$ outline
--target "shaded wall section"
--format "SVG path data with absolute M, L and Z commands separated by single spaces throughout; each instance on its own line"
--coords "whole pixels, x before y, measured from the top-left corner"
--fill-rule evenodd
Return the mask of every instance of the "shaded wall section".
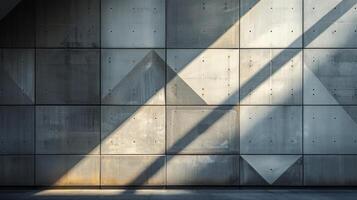
M 322 186 L 331 185 L 348 186 L 357 185 L 357 90 L 357 0 L 50 0 L 0 1 L 0 186 L 207 186 Z

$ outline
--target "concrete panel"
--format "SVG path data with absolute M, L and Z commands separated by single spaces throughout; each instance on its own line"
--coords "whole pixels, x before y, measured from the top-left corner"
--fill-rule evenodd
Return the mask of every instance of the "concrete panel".
M 34 182 L 34 157 L 29 155 L 28 156 L 22 155 L 12 155 L 10 156 L 0 156 L 0 186 L 33 186 Z
M 304 75 L 304 103 L 307 104 L 357 104 L 357 71 L 356 67 L 357 63 L 357 50 L 348 49 L 309 49 L 305 50 L 304 57 L 305 66 Z
M 302 153 L 302 107 L 298 106 L 241 106 L 240 115 L 240 142 L 240 150 L 242 154 L 298 154 Z
M 167 184 L 170 185 L 239 185 L 239 156 L 235 155 L 175 155 L 173 156 L 168 156 L 167 167 Z
M 304 28 L 305 32 L 304 39 L 304 47 L 321 48 L 337 48 L 341 47 L 346 48 L 353 48 L 357 47 L 357 42 L 355 38 L 357 34 L 356 26 L 357 28 L 356 0 L 305 0 L 304 7 Z
M 302 184 L 302 174 L 303 169 L 301 155 L 242 155 L 240 163 L 241 163 L 240 171 L 241 183 L 243 185 L 273 185 L 294 186 Z
M 33 104 L 34 100 L 34 75 L 35 55 L 33 49 L 0 49 L 0 104 Z
M 241 47 L 246 48 L 283 48 L 302 47 L 302 1 L 300 0 L 241 0 L 241 17 L 240 21 L 241 25 Z
M 107 104 L 141 105 L 144 104 L 165 104 L 165 95 L 164 91 L 165 85 L 165 50 L 138 49 L 134 50 L 130 49 L 103 49 L 101 54 L 102 58 L 101 60 L 102 74 L 102 103 Z
M 302 103 L 302 55 L 299 50 L 295 49 L 242 49 L 240 53 L 241 58 L 240 62 L 241 66 L 240 70 L 241 104 L 280 104 L 294 105 Z
M 100 156 L 96 156 L 68 155 L 36 155 L 36 185 L 39 186 L 99 186 L 100 178 Z
M 65 47 L 70 48 L 79 47 L 83 48 L 88 47 L 99 47 L 100 41 L 100 0 L 50 0 L 52 1 L 44 0 L 37 0 L 36 15 L 37 24 L 36 31 L 36 37 L 37 47 Z
M 201 49 L 176 49 L 176 50 L 167 50 L 167 80 L 167 103 L 171 105 L 185 105 L 228 104 L 233 105 L 238 103 L 239 96 L 238 92 L 239 84 L 239 54 L 238 50 L 220 49 L 211 49 L 207 50 Z
M 158 186 L 165 184 L 165 156 L 153 156 L 149 155 L 141 156 L 108 156 L 106 155 L 101 157 L 101 184 L 104 186 Z
M 227 1 L 215 0 L 195 1 L 189 0 L 167 0 L 167 44 L 169 48 L 238 48 L 239 44 L 239 0 L 225 0 Z
M 170 107 L 167 107 L 167 153 L 210 154 L 230 154 L 239 153 L 239 111 L 237 107 L 233 107 L 184 106 Z
M 99 154 L 100 134 L 100 108 L 95 106 L 38 106 L 36 109 L 36 152 L 42 154 Z
M 357 117 L 357 107 L 347 106 L 304 106 L 304 152 L 307 154 L 357 154 L 357 123 L 356 125 Z
M 34 151 L 34 107 L 30 106 L 0 106 L 0 154 L 32 154 Z
M 165 106 L 104 106 L 102 108 L 102 117 L 101 152 L 104 154 L 161 154 L 165 152 Z
M 40 50 L 37 50 L 36 57 L 36 74 L 36 91 L 37 103 L 42 104 L 95 104 L 100 102 L 99 86 L 100 84 L 100 55 L 99 50 L 57 50 L 44 49 Z
M 356 171 L 357 161 L 357 156 L 353 155 L 339 155 L 341 156 L 333 155 L 324 156 L 318 155 L 305 155 L 304 158 L 304 175 L 305 185 L 314 186 L 357 186 L 357 175 Z
M 133 48 L 137 47 L 156 48 L 165 47 L 165 0 L 102 0 L 101 13 L 102 31 L 101 29 L 102 47 L 119 48 Z
M 2 5 L 4 2 L 8 2 L 12 4 L 16 4 L 12 9 L 8 6 L 6 10 L 4 7 L 0 8 L 1 15 L 0 22 L 0 47 L 17 47 L 15 48 L 24 47 L 35 47 L 35 0 L 21 0 L 21 3 L 17 0 L 12 0 L 10 1 L 2 1 Z

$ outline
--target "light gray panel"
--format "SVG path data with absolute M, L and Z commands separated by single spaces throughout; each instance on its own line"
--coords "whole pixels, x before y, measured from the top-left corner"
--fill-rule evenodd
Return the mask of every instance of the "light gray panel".
M 0 49 L 0 104 L 32 104 L 34 101 L 34 75 L 35 55 L 33 49 Z
M 38 106 L 36 109 L 36 152 L 42 154 L 99 154 L 100 132 L 100 108 L 96 106 Z
M 167 82 L 167 103 L 171 105 L 183 105 L 230 104 L 230 105 L 238 103 L 239 95 L 238 91 L 239 85 L 239 54 L 238 50 L 228 49 L 176 49 L 167 51 Z
M 302 151 L 302 106 L 241 106 L 240 115 L 240 152 L 243 154 L 300 154 Z
M 1 2 L 2 4 L 0 10 L 1 14 L 0 23 L 0 47 L 21 48 L 25 47 L 30 48 L 35 46 L 35 0 L 2 0 Z M 2 5 L 5 3 L 8 4 L 16 5 L 11 9 L 7 6 Z M 8 10 L 2 10 L 6 8 Z
M 118 48 L 130 48 L 141 47 L 156 48 L 165 47 L 165 0 L 102 0 L 102 10 L 101 15 L 102 26 L 101 31 L 102 45 L 103 47 Z
M 315 48 L 333 48 L 337 47 L 348 48 L 352 48 L 357 47 L 357 42 L 355 39 L 357 30 L 356 29 L 357 23 L 356 0 L 305 0 L 304 7 L 304 28 L 305 32 L 304 39 L 304 46 Z
M 212 154 L 221 154 L 219 153 L 231 154 L 239 152 L 239 111 L 237 107 L 191 106 L 182 106 L 172 107 L 167 107 L 167 153 Z
M 36 27 L 36 42 L 37 47 L 63 47 L 70 48 L 79 47 L 83 48 L 88 47 L 99 47 L 100 41 L 100 0 L 50 0 L 52 1 L 44 0 L 37 0 L 36 13 L 37 26 Z
M 241 47 L 248 48 L 269 48 L 302 47 L 302 0 L 241 0 L 241 16 L 240 20 L 241 26 Z
M 357 186 L 357 175 L 356 171 L 357 161 L 357 156 L 353 155 L 330 155 L 326 156 L 316 155 L 304 155 L 304 184 L 310 186 L 346 186 Z
M 107 154 L 159 154 L 165 152 L 165 106 L 104 106 L 102 108 L 102 124 L 101 145 L 102 153 Z
M 167 157 L 167 185 L 239 185 L 239 156 L 235 155 L 173 155 Z
M 239 47 L 239 0 L 207 0 L 203 1 L 181 0 L 167 0 L 167 44 L 169 48 L 235 48 Z
M 357 107 L 347 106 L 304 106 L 304 152 L 307 154 L 357 154 L 357 126 L 356 122 L 357 118 Z
M 301 185 L 302 181 L 302 162 L 301 155 L 242 155 L 240 160 L 241 166 L 240 170 L 241 184 L 244 185 L 281 185 L 288 186 Z
M 304 74 L 304 103 L 307 104 L 357 104 L 357 51 L 350 49 L 309 49 L 305 50 L 304 57 L 305 67 Z
M 77 155 L 36 155 L 36 185 L 39 186 L 98 186 L 100 181 L 100 156 L 86 155 L 87 156 Z
M 115 49 L 103 49 L 101 53 L 102 57 L 101 61 L 102 63 L 102 103 L 107 104 L 141 105 L 144 104 L 165 104 L 165 99 L 164 89 L 165 87 L 165 53 L 164 49 L 157 50 L 145 49 L 138 49 L 134 50 L 130 49 Z
M 95 104 L 100 102 L 99 86 L 100 84 L 100 54 L 99 50 L 63 50 L 43 49 L 41 50 L 37 50 L 36 55 L 36 91 L 37 103 L 44 104 Z
M 34 182 L 34 160 L 33 156 L 15 155 L 11 155 L 13 156 L 0 156 L 0 186 L 33 186 Z
M 101 184 L 104 186 L 159 186 L 165 184 L 165 156 L 153 156 L 149 155 L 141 156 L 108 156 L 106 155 L 101 157 Z
M 1 106 L 0 109 L 0 154 L 32 154 L 34 151 L 34 107 L 30 106 Z
M 291 105 L 302 104 L 302 53 L 296 49 L 242 49 L 240 53 L 241 58 L 240 65 L 241 66 L 240 70 L 241 104 L 277 104 L 281 105 L 284 104 Z

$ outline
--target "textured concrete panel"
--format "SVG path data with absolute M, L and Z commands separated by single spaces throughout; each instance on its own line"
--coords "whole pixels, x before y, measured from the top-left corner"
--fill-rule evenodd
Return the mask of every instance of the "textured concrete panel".
M 103 49 L 101 53 L 102 57 L 101 61 L 102 63 L 102 103 L 107 104 L 141 105 L 144 104 L 165 104 L 165 98 L 164 90 L 165 86 L 165 50 L 138 49 L 134 50 L 130 49 Z
M 239 153 L 239 111 L 237 107 L 233 107 L 184 106 L 170 107 L 167 107 L 167 153 L 174 153 L 204 154 Z
M 36 155 L 36 185 L 41 186 L 98 186 L 100 181 L 100 157 L 98 156 L 66 155 Z
M 326 156 L 316 155 L 304 155 L 304 175 L 305 185 L 316 186 L 333 186 L 331 185 L 340 186 L 357 186 L 357 175 L 356 171 L 357 161 L 357 156 L 353 155 L 330 155 Z
M 101 32 L 102 44 L 103 47 L 118 48 L 132 48 L 136 47 L 159 48 L 165 46 L 165 0 L 102 0 L 102 9 L 101 14 L 102 28 Z
M 307 104 L 357 104 L 357 50 L 347 49 L 309 49 L 305 50 L 304 57 L 305 67 L 304 74 L 304 103 Z
M 305 0 L 304 7 L 304 28 L 305 32 L 304 41 L 306 47 L 320 48 L 318 47 L 332 48 L 336 47 L 351 48 L 357 47 L 357 42 L 355 39 L 356 35 L 357 17 L 356 10 L 357 0 Z
M 240 21 L 241 25 L 241 47 L 248 48 L 269 48 L 302 47 L 302 0 L 258 0 L 241 0 L 241 13 L 242 13 Z
M 41 50 L 37 50 L 36 55 L 36 74 L 36 91 L 37 103 L 44 104 L 94 104 L 100 102 L 100 96 L 99 92 L 100 78 L 100 55 L 99 50 L 57 50 L 43 49 Z
M 241 106 L 240 115 L 240 135 L 241 133 L 240 142 L 240 150 L 242 154 L 300 154 L 302 151 L 302 107 L 298 106 Z
M 34 160 L 33 156 L 15 155 L 11 155 L 13 156 L 0 156 L 0 186 L 32 186 L 34 183 Z
M 4 4 L 3 2 L 8 2 L 12 4 L 18 3 L 12 8 L 11 7 L 3 8 L 5 7 L 0 8 L 1 15 L 0 22 L 0 47 L 35 47 L 35 0 L 21 0 L 21 3 L 17 0 L 5 1 L 5 0 L 1 2 Z
M 101 152 L 105 154 L 161 154 L 165 152 L 165 107 L 163 106 L 102 106 L 102 117 Z
M 301 185 L 302 181 L 302 160 L 300 155 L 242 155 L 240 163 L 241 163 L 240 173 L 241 175 L 241 184 L 244 185 L 291 185 Z
M 99 153 L 100 133 L 100 108 L 95 106 L 38 106 L 36 109 L 36 152 L 42 154 L 95 154 Z
M 357 117 L 357 107 L 353 106 L 304 106 L 304 152 L 307 154 L 357 154 L 357 123 L 356 125 Z
M 238 50 L 218 49 L 211 49 L 207 50 L 201 49 L 176 49 L 176 50 L 167 50 L 167 80 L 167 103 L 171 105 L 186 105 L 227 104 L 234 104 L 238 103 L 239 96 L 237 91 L 239 87 L 239 54 Z
M 243 49 L 240 53 L 241 59 L 240 64 L 241 66 L 240 70 L 241 104 L 286 104 L 293 105 L 302 103 L 302 55 L 299 50 L 295 49 Z
M 32 104 L 34 101 L 34 75 L 35 55 L 33 49 L 0 49 L 0 104 Z
M 217 0 L 194 1 L 190 0 L 167 0 L 167 44 L 169 48 L 235 48 L 239 47 L 239 0 L 229 0 L 225 1 Z
M 37 24 L 36 31 L 36 37 L 37 47 L 66 47 L 70 48 L 77 47 L 99 47 L 100 39 L 100 0 L 50 0 L 52 1 L 44 0 L 37 0 L 36 15 Z
M 101 157 L 101 184 L 105 186 L 149 186 L 157 186 L 165 184 L 165 156 L 153 156 L 149 155 L 141 156 L 108 156 L 106 155 Z
M 167 171 L 167 184 L 170 185 L 239 185 L 239 156 L 233 155 L 176 155 L 174 156 L 168 156 Z
M 0 106 L 0 154 L 32 154 L 34 151 L 34 107 L 30 106 Z

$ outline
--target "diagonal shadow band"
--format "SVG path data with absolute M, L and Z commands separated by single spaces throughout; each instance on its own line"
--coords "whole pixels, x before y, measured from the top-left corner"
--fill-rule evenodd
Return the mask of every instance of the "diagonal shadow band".
M 324 31 L 332 24 L 343 15 L 356 4 L 356 2 L 348 1 L 341 1 L 336 7 L 335 12 L 330 11 L 324 16 L 315 24 L 310 28 L 301 36 L 291 43 L 294 44 L 296 40 L 301 40 L 304 34 L 309 34 L 314 35 L 309 40 L 305 41 L 304 45 L 306 46 L 319 36 L 318 35 Z M 267 63 L 255 76 L 239 88 L 242 90 L 248 87 L 251 88 L 255 88 L 262 84 L 265 80 L 269 78 L 264 73 L 266 69 L 270 67 L 270 63 Z M 197 136 L 197 131 L 195 131 L 196 127 L 193 127 L 187 134 L 176 142 L 171 148 L 173 148 L 178 152 L 184 148 L 192 142 Z M 144 177 L 148 178 L 148 173 L 152 176 L 157 172 L 159 161 L 155 161 L 149 166 L 139 175 L 131 182 L 136 185 L 140 185 L 139 180 L 143 180 Z M 223 113 L 217 115 L 212 112 L 202 119 L 199 123 L 203 123 L 207 121 L 215 122 L 219 120 L 223 115 Z M 284 56 L 282 52 L 274 58 L 280 60 L 282 65 L 286 63 L 300 51 L 297 51 L 297 53 L 293 54 L 289 57 Z M 271 76 L 279 70 L 279 66 L 271 72 Z M 245 98 L 247 94 L 240 95 L 240 99 Z M 201 129 L 201 134 L 206 131 L 208 127 L 205 129 Z M 223 106 L 219 106 L 215 109 L 222 109 Z M 225 100 L 228 102 L 233 100 L 229 98 Z M 171 157 L 165 162 L 169 162 Z M 135 192 L 134 190 L 132 191 L 126 191 L 129 192 Z M 240 93 L 237 90 L 236 93 Z M 143 182 L 140 183 L 143 184 Z
M 343 1 L 336 6 L 337 14 L 330 12 L 327 14 L 308 30 L 304 33 L 314 35 L 310 39 L 305 41 L 304 45 L 306 46 L 314 40 L 318 35 L 329 27 L 333 23 L 352 7 L 356 3 L 349 1 Z M 154 175 L 162 166 L 159 168 L 156 166 L 162 165 L 160 160 L 156 160 L 131 182 L 141 186 L 144 182 L 141 180 L 145 180 L 149 177 Z M 173 146 L 176 151 L 182 150 L 185 146 L 189 145 L 191 141 L 195 140 L 197 136 L 197 132 L 196 132 L 194 127 L 182 138 L 176 142 Z M 269 64 L 266 64 L 261 71 L 245 84 L 240 88 L 246 88 L 249 84 L 250 88 L 254 88 L 260 85 L 264 81 L 268 78 L 264 72 L 268 67 L 269 69 Z M 210 113 L 200 121 L 202 122 L 209 121 L 213 122 L 219 120 L 224 114 L 219 115 Z M 286 58 L 280 54 L 275 57 L 281 59 L 283 64 L 289 61 L 292 58 Z M 280 69 L 279 67 L 270 73 L 273 74 Z M 245 98 L 246 94 L 242 94 L 240 98 Z M 202 134 L 205 130 L 206 129 L 201 129 Z M 304 36 L 300 36 L 297 40 L 302 38 Z M 314 32 L 315 29 L 320 30 L 319 32 L 316 31 Z M 225 101 L 232 101 L 230 98 Z M 242 17 L 245 13 L 241 13 Z M 223 106 L 221 106 L 216 109 L 219 109 Z M 240 93 L 237 90 L 236 93 Z M 168 158 L 167 162 L 170 161 Z M 292 44 L 296 43 L 294 41 Z M 259 1 L 257 0 L 256 3 Z
M 141 174 L 141 176 L 135 179 L 140 181 L 133 181 L 138 183 L 140 185 L 151 176 L 157 172 L 162 166 L 160 158 L 154 162 L 153 166 L 150 167 Z M 178 71 L 172 70 L 170 66 L 166 66 L 166 70 L 167 76 L 166 83 L 176 78 L 183 88 L 192 89 L 177 75 L 184 67 Z M 55 176 L 51 174 L 53 183 L 54 184 L 59 180 L 68 172 L 72 169 L 76 167 L 82 159 L 86 159 L 83 157 L 78 157 L 66 167 L 66 170 L 62 170 L 60 174 L 55 175 Z M 129 76 L 121 81 L 114 87 L 112 93 L 118 92 L 116 91 L 123 86 L 120 85 L 124 83 L 129 83 L 133 75 L 129 73 Z M 139 62 L 138 66 L 143 66 L 148 60 L 147 58 L 161 59 L 160 56 L 157 56 L 156 53 L 151 52 L 147 57 L 144 57 L 143 62 Z M 206 104 L 204 100 L 198 95 L 192 92 L 191 96 Z M 120 121 L 117 125 L 119 126 L 127 120 L 131 115 L 127 115 L 124 119 L 120 120 Z M 225 30 L 228 30 L 238 22 L 239 18 L 237 18 L 229 27 L 225 27 Z M 254 0 L 250 2 L 250 8 L 257 4 L 260 0 Z M 244 16 L 249 10 L 241 10 L 240 17 Z M 212 44 L 222 36 L 217 34 L 211 43 Z M 135 106 L 132 111 L 134 113 L 141 107 L 139 106 Z M 196 57 L 193 57 L 185 63 L 188 64 Z M 104 97 L 104 101 L 109 100 L 108 96 Z M 148 96 L 153 96 L 156 94 L 155 92 Z M 165 83 L 163 83 L 162 88 L 166 87 Z M 153 173 L 145 173 L 150 170 Z M 155 167 L 158 163 L 160 167 Z M 202 47 L 202 51 L 206 50 Z M 103 140 L 107 138 L 100 138 Z M 144 99 L 148 101 L 148 98 Z M 98 145 L 100 147 L 100 141 Z M 160 62 L 159 60 L 156 62 Z M 99 147 L 94 147 L 97 148 Z

